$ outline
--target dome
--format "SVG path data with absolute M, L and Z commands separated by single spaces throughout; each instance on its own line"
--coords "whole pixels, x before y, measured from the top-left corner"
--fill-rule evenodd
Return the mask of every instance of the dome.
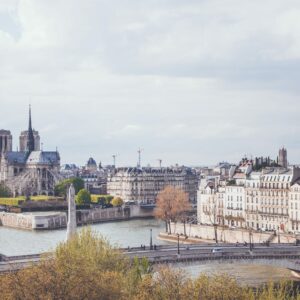
M 90 157 L 87 163 L 87 166 L 97 166 L 96 161 L 91 157 Z

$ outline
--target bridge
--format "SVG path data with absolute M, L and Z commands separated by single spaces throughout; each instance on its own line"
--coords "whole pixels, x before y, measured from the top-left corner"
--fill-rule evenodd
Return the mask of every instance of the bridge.
M 198 264 L 217 263 L 239 263 L 267 265 L 289 269 L 300 273 L 300 246 L 291 244 L 272 244 L 268 246 L 264 244 L 251 244 L 250 246 L 242 244 L 223 244 L 219 245 L 205 244 L 193 244 L 191 245 L 165 245 L 146 247 L 142 246 L 133 248 L 120 249 L 125 255 L 132 259 L 137 256 L 140 259 L 147 258 L 151 264 L 184 263 L 197 262 Z M 38 253 L 34 255 L 12 256 L 0 256 L 0 272 L 5 272 L 17 270 L 39 262 L 41 257 Z

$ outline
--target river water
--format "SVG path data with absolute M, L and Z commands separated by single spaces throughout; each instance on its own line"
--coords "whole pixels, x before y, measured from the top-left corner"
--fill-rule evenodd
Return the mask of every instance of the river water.
M 181 267 L 189 274 L 194 277 L 202 273 L 205 273 L 210 275 L 226 273 L 236 278 L 241 284 L 252 285 L 254 286 L 270 280 L 277 281 L 281 279 L 295 279 L 289 270 L 270 266 L 235 264 L 209 264 L 203 265 L 194 262 L 191 264 L 180 264 L 173 267 Z M 158 233 L 165 230 L 164 223 L 151 219 L 144 219 L 142 220 L 135 220 L 96 224 L 91 225 L 91 228 L 109 239 L 111 243 L 119 247 L 138 247 L 142 244 L 149 245 L 150 239 L 150 229 L 152 229 L 153 237 L 153 244 L 164 244 L 168 243 L 157 239 Z M 48 251 L 54 249 L 58 243 L 64 241 L 66 236 L 66 229 L 62 230 L 46 231 L 28 231 L 2 227 L 0 225 L 0 253 L 7 255 L 33 254 Z

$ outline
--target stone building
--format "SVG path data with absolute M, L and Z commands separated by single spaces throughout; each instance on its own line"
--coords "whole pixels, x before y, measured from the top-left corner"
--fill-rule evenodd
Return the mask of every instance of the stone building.
M 96 161 L 95 161 L 91 156 L 87 162 L 86 167 L 85 167 L 87 171 L 93 172 L 97 172 L 98 168 Z
M 215 176 L 215 177 L 204 178 L 201 180 L 197 194 L 197 210 L 198 222 L 202 224 L 206 224 L 211 225 L 217 224 L 224 225 L 224 203 L 225 187 L 220 184 L 219 178 Z
M 245 207 L 246 227 L 256 229 L 260 228 L 261 224 L 260 225 L 261 218 L 260 214 L 261 208 L 261 203 L 260 199 L 261 191 L 260 185 L 261 186 L 260 182 L 261 174 L 260 172 L 252 172 L 247 178 L 245 182 L 245 197 L 246 202 Z
M 33 131 L 31 117 L 31 110 L 29 107 L 29 119 L 28 130 L 22 132 L 20 140 L 20 149 L 25 149 L 21 151 L 12 151 L 12 137 L 9 130 L 0 130 L 0 182 L 4 182 L 13 195 L 18 195 L 53 194 L 55 185 L 61 178 L 59 173 L 60 169 L 60 157 L 58 151 L 41 151 L 39 144 L 39 137 L 38 133 Z
M 287 154 L 287 150 L 283 147 L 283 148 L 279 150 L 278 163 L 278 165 L 284 168 L 287 168 L 288 166 Z
M 237 169 L 231 180 L 227 181 L 223 200 L 225 225 L 231 227 L 231 226 L 242 227 L 255 230 L 286 232 L 292 232 L 296 233 L 300 232 L 300 167 L 285 168 L 281 167 L 268 167 L 259 172 L 242 173 Z M 204 189 L 201 194 L 198 191 L 198 220 L 200 224 L 206 219 L 207 207 L 210 204 L 211 200 L 216 201 L 220 186 L 222 185 L 218 185 L 208 191 Z M 218 224 L 222 225 L 222 218 L 217 219 Z M 223 198 L 218 198 L 219 203 Z
M 271 230 L 275 230 L 279 229 L 283 231 L 287 230 L 289 222 L 289 196 L 290 188 L 293 183 L 300 175 L 300 169 L 296 168 L 287 169 L 283 168 L 272 168 L 263 170 L 261 177 L 260 198 L 261 206 L 260 217 L 261 215 L 261 221 L 260 228 Z
M 19 151 L 24 152 L 26 151 L 29 139 L 29 132 L 27 129 L 26 131 L 22 131 L 19 138 Z M 38 131 L 37 131 L 33 129 L 32 132 L 33 132 L 34 142 L 34 151 L 40 151 L 40 137 Z
M 289 199 L 289 227 L 290 231 L 297 233 L 300 233 L 300 179 L 298 179 L 292 184 L 290 188 Z
M 194 203 L 196 202 L 196 198 L 198 183 L 198 177 L 192 169 L 187 167 L 162 167 L 158 168 L 146 167 L 141 168 L 132 167 L 128 168 L 118 168 L 114 169 L 108 174 L 107 183 L 107 192 L 112 195 L 121 197 L 125 201 L 135 201 L 139 203 L 153 204 L 156 200 L 157 194 L 167 186 L 169 185 L 179 187 L 188 193 L 190 202 Z

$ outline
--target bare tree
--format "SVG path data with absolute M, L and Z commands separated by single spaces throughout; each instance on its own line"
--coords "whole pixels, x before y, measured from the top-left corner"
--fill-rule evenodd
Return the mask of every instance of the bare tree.
M 213 226 L 214 227 L 214 231 L 215 239 L 216 243 L 218 243 L 218 237 L 217 233 L 218 225 L 218 217 L 217 219 L 218 213 L 218 203 L 216 194 L 211 194 L 211 195 L 203 208 L 203 211 L 205 215 L 207 215 L 210 222 Z
M 166 232 L 171 233 L 171 221 L 176 221 L 181 220 L 186 213 L 190 208 L 190 206 L 188 194 L 179 188 L 171 186 L 167 186 L 158 194 L 156 202 L 156 207 L 154 213 L 155 217 L 159 219 L 164 220 L 166 224 Z

